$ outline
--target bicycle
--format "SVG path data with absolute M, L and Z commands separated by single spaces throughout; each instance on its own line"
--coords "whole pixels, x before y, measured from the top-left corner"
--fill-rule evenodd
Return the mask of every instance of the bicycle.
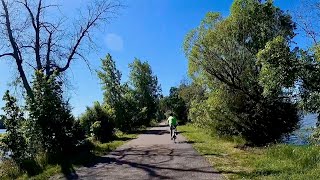
M 173 128 L 173 135 L 172 140 L 173 138 L 174 143 L 176 143 L 177 133 L 177 129 L 175 125 Z

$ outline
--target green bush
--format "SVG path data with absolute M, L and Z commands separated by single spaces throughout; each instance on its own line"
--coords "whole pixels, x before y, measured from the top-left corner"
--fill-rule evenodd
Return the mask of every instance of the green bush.
M 29 177 L 32 176 L 36 175 L 42 172 L 43 172 L 43 168 L 40 166 L 36 160 L 37 159 L 29 158 L 31 159 L 27 159 L 23 161 L 23 167 L 25 168 L 23 168 L 25 172 L 26 172 Z
M 298 128 L 298 124 L 300 117 L 296 105 L 289 102 L 277 101 L 279 100 L 262 99 L 260 102 L 246 101 L 243 104 L 242 108 L 232 109 L 232 113 L 237 117 L 235 121 L 232 122 L 232 126 L 236 128 L 241 136 L 245 138 L 249 143 L 256 145 L 263 145 L 271 142 L 275 142 L 281 139 L 284 135 L 287 135 L 293 131 Z
M 83 128 L 85 129 L 87 136 L 92 136 L 98 140 L 102 142 L 107 142 L 113 139 L 115 135 L 115 120 L 114 111 L 110 106 L 106 105 L 102 107 L 99 102 L 95 102 L 93 107 L 87 107 L 87 109 L 85 113 L 81 115 L 80 119 L 80 123 Z
M 90 131 L 91 131 L 94 138 L 99 140 L 99 135 L 101 131 L 102 127 L 101 129 L 101 121 L 97 121 L 91 125 Z
M 0 164 L 0 179 L 17 179 L 22 173 L 19 167 L 14 160 L 10 159 L 4 159 Z
M 314 131 L 311 136 L 311 142 L 315 144 L 318 144 L 319 146 L 320 142 L 320 127 L 318 127 L 314 129 Z

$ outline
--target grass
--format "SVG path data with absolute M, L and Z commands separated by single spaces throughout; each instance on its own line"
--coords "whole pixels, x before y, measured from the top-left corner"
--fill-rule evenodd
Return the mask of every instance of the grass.
M 29 176 L 25 174 L 17 179 L 20 180 L 39 180 L 48 179 L 52 176 L 58 174 L 62 172 L 61 166 L 57 165 L 50 165 L 48 166 L 47 166 L 45 170 L 41 173 L 38 175 L 33 177 L 29 177 Z
M 26 174 L 21 175 L 16 178 L 22 180 L 27 179 L 38 180 L 47 179 L 57 174 L 72 171 L 74 171 L 73 167 L 79 167 L 88 163 L 91 163 L 95 161 L 97 157 L 105 155 L 114 150 L 128 141 L 137 138 L 138 134 L 133 133 L 131 134 L 126 134 L 121 132 L 117 132 L 117 138 L 113 141 L 106 143 L 102 143 L 94 141 L 92 141 L 93 146 L 92 149 L 91 153 L 87 153 L 81 154 L 72 159 L 72 161 L 70 164 L 66 164 L 66 168 L 62 168 L 62 166 L 60 165 L 47 165 L 41 173 L 35 176 L 31 177 L 30 177 Z M 8 177 L 9 173 L 11 173 L 10 176 L 11 177 L 17 176 L 19 173 L 18 169 L 9 161 L 4 162 L 0 163 L 0 175 L 0 179 L 13 179 Z M 2 172 L 1 170 L 2 168 L 3 170 Z
M 301 146 L 279 144 L 261 148 L 244 148 L 240 149 L 235 147 L 239 144 L 239 140 L 230 140 L 219 138 L 213 135 L 208 134 L 205 130 L 189 125 L 180 126 L 178 130 L 190 141 L 198 152 L 207 158 L 214 168 L 220 172 L 229 179 L 266 179 L 270 180 L 287 179 L 320 179 L 320 147 L 311 145 Z
M 129 140 L 131 140 L 137 138 L 138 134 L 127 134 L 120 132 L 118 134 L 117 132 L 117 137 L 114 141 L 107 143 L 94 142 L 94 149 L 95 155 L 100 156 L 105 155 L 110 152 L 114 150 L 118 147 L 122 145 L 128 141 Z
M 158 125 L 159 123 L 157 120 L 153 119 L 152 119 L 150 123 L 150 126 L 153 127 Z

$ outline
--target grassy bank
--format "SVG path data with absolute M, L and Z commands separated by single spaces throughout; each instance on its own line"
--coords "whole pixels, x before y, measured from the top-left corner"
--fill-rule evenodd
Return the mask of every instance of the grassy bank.
M 122 145 L 128 141 L 129 140 L 134 139 L 139 135 L 137 134 L 126 134 L 119 132 L 121 133 L 117 133 L 117 138 L 113 141 L 106 143 L 101 143 L 93 141 L 92 142 L 93 146 L 90 154 L 82 154 L 78 156 L 77 156 L 73 159 L 72 160 L 71 164 L 67 164 L 67 165 L 69 169 L 68 170 L 72 171 L 77 167 L 84 165 L 88 163 L 91 163 L 95 161 L 97 157 L 105 155 L 111 151 L 115 150 L 118 147 Z M 21 175 L 17 178 L 22 180 L 25 179 L 31 179 L 38 180 L 47 179 L 52 176 L 56 174 L 63 173 L 67 170 L 60 165 L 46 165 L 44 168 L 43 172 L 42 172 L 36 176 L 30 177 L 26 174 Z M 4 163 L 0 163 L 0 179 L 13 179 L 8 177 L 8 176 L 11 172 L 11 177 L 16 176 L 19 172 L 17 168 L 11 163 L 9 161 Z
M 208 134 L 205 130 L 189 125 L 181 126 L 178 130 L 192 143 L 195 149 L 209 160 L 213 167 L 224 175 L 229 179 L 307 179 L 320 179 L 320 146 L 298 146 L 281 144 L 263 148 L 249 148 L 243 149 L 235 148 L 238 144 L 237 142 L 219 138 L 213 135 Z

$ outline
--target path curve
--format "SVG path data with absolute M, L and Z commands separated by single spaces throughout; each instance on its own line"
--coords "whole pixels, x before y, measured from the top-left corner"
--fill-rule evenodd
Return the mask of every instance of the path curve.
M 105 156 L 101 157 L 100 161 L 94 165 L 89 167 L 83 167 L 76 169 L 77 177 L 74 179 L 85 179 L 96 180 L 100 179 L 115 180 L 133 180 L 156 179 L 171 179 L 202 180 L 211 179 L 209 180 L 223 179 L 221 175 L 214 170 L 209 163 L 192 148 L 192 145 L 187 143 L 186 139 L 182 136 L 178 135 L 176 144 L 170 140 L 169 128 L 162 123 L 158 127 L 154 127 L 146 131 L 135 139 L 130 141 L 116 150 Z M 64 176 L 57 176 L 52 179 L 64 179 Z

